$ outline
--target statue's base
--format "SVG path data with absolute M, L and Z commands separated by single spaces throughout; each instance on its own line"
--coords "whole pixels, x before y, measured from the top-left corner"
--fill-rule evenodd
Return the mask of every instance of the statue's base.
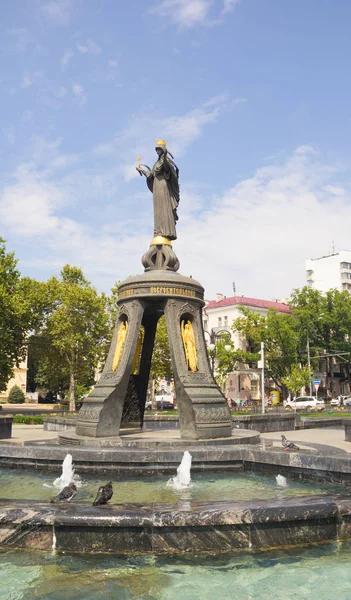
M 85 400 L 79 414 L 76 429 L 77 435 L 95 437 L 119 436 L 120 428 L 129 422 L 143 423 L 147 389 L 156 328 L 159 317 L 165 315 L 179 412 L 180 430 L 181 438 L 189 440 L 231 437 L 231 418 L 229 409 L 225 398 L 212 377 L 205 342 L 202 321 L 203 295 L 204 291 L 199 282 L 175 272 L 162 270 L 152 270 L 141 275 L 130 277 L 119 285 L 118 317 L 107 361 L 100 380 L 93 391 Z M 194 333 L 197 358 L 197 368 L 193 372 L 189 370 L 185 355 L 182 333 L 182 325 L 184 321 L 190 322 Z M 112 368 L 117 342 L 118 332 L 121 322 L 128 322 L 127 333 L 120 360 L 116 369 Z M 138 338 L 141 326 L 144 331 L 141 359 L 137 373 L 132 373 Z
M 180 438 L 179 431 L 172 430 L 138 432 L 125 434 L 123 433 L 119 436 L 115 436 L 99 438 L 84 436 L 80 436 L 71 432 L 63 432 L 58 434 L 58 440 L 60 445 L 65 446 L 74 446 L 104 448 L 118 448 L 138 450 L 146 449 L 169 448 L 179 449 L 213 447 L 228 446 L 246 444 L 255 444 L 260 442 L 260 434 L 256 431 L 241 429 L 235 429 L 230 437 L 226 437 L 213 439 L 188 440 Z

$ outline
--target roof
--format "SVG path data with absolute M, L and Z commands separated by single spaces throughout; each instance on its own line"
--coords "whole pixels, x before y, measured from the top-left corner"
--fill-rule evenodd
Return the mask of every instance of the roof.
M 241 296 L 232 296 L 234 297 L 225 298 L 219 301 L 213 300 L 209 301 L 209 302 L 205 308 L 205 310 L 218 308 L 222 308 L 235 305 L 240 305 L 264 309 L 273 309 L 283 313 L 290 313 L 291 310 L 287 304 L 281 302 L 258 299 Z

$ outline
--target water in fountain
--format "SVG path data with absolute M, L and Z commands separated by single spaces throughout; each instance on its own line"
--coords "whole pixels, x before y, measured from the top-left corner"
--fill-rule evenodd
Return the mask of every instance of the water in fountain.
M 278 486 L 282 487 L 286 487 L 287 485 L 287 481 L 285 477 L 279 474 L 276 477 L 276 482 Z
M 190 474 L 191 468 L 192 458 L 191 454 L 187 451 L 185 451 L 181 462 L 177 469 L 177 475 L 168 480 L 167 486 L 175 489 L 179 489 L 188 488 L 191 482 L 191 472 Z
M 53 483 L 53 486 L 61 491 L 64 487 L 68 485 L 73 481 L 79 487 L 81 486 L 81 482 L 79 476 L 75 474 L 72 463 L 72 455 L 67 454 L 63 462 L 62 467 L 62 473 L 60 477 L 55 479 Z

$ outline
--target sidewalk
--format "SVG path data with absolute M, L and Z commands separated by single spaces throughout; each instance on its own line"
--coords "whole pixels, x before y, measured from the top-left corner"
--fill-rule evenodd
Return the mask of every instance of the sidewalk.
M 16 424 L 12 426 L 12 439 L 0 439 L 0 444 L 26 445 L 26 443 L 39 442 L 56 441 L 58 432 L 56 431 L 46 431 L 43 429 L 43 425 L 32 425 Z
M 273 441 L 273 446 L 276 447 L 282 448 L 281 439 L 281 435 L 284 434 L 289 441 L 292 441 L 303 447 L 311 449 L 316 445 L 315 450 L 320 450 L 319 446 L 329 446 L 346 452 L 351 454 L 351 443 L 345 441 L 345 431 L 343 426 L 339 428 L 320 428 L 289 431 L 261 433 L 261 439 Z

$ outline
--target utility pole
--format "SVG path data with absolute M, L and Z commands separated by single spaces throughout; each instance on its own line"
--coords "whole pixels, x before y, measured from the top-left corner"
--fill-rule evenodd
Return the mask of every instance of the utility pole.
M 262 368 L 261 375 L 261 389 L 262 409 L 262 414 L 265 414 L 265 404 L 264 383 L 264 342 L 261 342 L 261 347 L 260 354 L 261 358 L 258 362 L 258 368 Z
M 309 333 L 307 328 L 307 352 L 308 366 L 309 370 L 311 369 L 310 358 L 310 352 L 309 337 Z M 310 380 L 310 385 L 309 383 L 310 391 L 310 396 L 312 396 L 313 387 L 312 386 L 312 380 Z

